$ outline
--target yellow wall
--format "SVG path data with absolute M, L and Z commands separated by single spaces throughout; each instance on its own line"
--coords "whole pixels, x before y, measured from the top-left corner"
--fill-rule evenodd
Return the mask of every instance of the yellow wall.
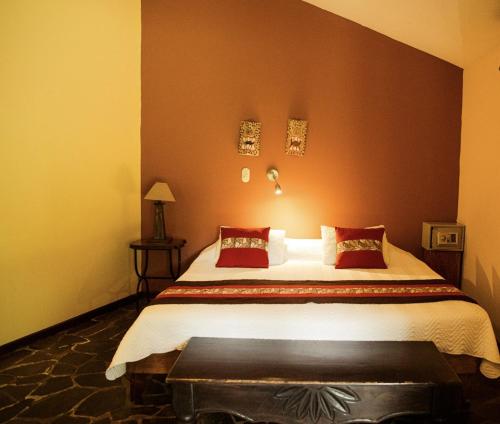
M 500 45 L 485 56 L 464 69 L 464 85 L 462 123 L 461 162 L 458 220 L 467 225 L 466 234 L 466 247 L 464 267 L 464 289 L 475 297 L 482 306 L 486 308 L 496 327 L 497 339 L 500 335 L 500 70 Z
M 140 234 L 140 0 L 0 0 L 0 291 L 0 345 L 126 296 L 131 293 L 131 281 L 128 242 Z

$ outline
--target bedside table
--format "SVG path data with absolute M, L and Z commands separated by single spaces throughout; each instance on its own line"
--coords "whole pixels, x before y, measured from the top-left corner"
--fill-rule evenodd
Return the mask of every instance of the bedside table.
M 423 261 L 432 269 L 446 279 L 447 282 L 454 285 L 459 289 L 461 286 L 463 251 L 430 250 L 423 248 Z
M 144 286 L 148 304 L 150 300 L 149 279 L 165 279 L 174 281 L 180 276 L 181 264 L 181 249 L 186 244 L 186 240 L 182 239 L 172 239 L 168 241 L 156 240 L 148 240 L 142 239 L 130 243 L 129 247 L 134 250 L 134 268 L 138 279 L 136 291 L 136 305 L 139 310 L 139 295 Z M 159 275 L 153 276 L 147 275 L 149 260 L 149 251 L 163 251 L 167 253 L 169 275 Z M 139 270 L 138 263 L 138 252 L 144 252 L 143 259 L 142 270 Z M 173 257 L 173 252 L 176 252 L 177 265 L 174 272 Z

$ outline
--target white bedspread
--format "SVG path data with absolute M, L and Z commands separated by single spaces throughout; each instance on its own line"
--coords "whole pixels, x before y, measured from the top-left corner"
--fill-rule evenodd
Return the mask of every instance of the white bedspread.
M 161 353 L 180 348 L 193 336 L 214 337 L 322 340 L 429 340 L 434 342 L 440 351 L 452 354 L 465 354 L 482 358 L 481 373 L 490 378 L 500 377 L 500 356 L 490 320 L 486 312 L 478 305 L 462 301 L 441 301 L 426 303 L 398 304 L 243 304 L 231 305 L 203 304 L 169 304 L 146 307 L 123 338 L 106 373 L 108 379 L 113 380 L 124 374 L 126 363 L 142 359 L 153 353 Z M 204 250 L 180 280 L 184 283 L 191 281 L 238 279 L 327 280 L 389 280 L 434 279 L 440 277 L 410 254 L 391 245 L 390 267 L 386 270 L 338 270 L 321 262 L 321 241 L 298 242 L 288 239 L 289 259 L 285 264 L 265 269 L 238 269 L 214 268 L 214 245 Z M 306 243 L 311 244 L 305 253 L 302 248 Z

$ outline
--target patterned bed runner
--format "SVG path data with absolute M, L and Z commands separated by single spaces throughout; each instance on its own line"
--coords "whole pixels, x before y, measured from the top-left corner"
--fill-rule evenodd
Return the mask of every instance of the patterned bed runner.
M 392 280 L 382 281 L 288 281 L 266 280 L 225 280 L 223 281 L 197 281 L 181 282 L 162 291 L 151 304 L 184 304 L 188 303 L 209 304 L 247 304 L 264 303 L 268 304 L 309 303 L 372 303 L 376 304 L 395 303 L 409 303 L 430 302 L 448 300 L 460 300 L 477 303 L 453 285 L 444 283 L 443 280 L 409 280 L 395 284 Z

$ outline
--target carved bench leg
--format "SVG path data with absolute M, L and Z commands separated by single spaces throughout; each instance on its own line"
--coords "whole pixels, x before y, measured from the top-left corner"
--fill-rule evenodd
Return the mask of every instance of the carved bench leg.
M 434 389 L 432 413 L 432 422 L 438 424 L 462 424 L 467 422 L 467 403 L 464 399 L 463 394 L 463 389 L 461 385 L 450 385 L 448 386 L 441 386 Z
M 177 423 L 182 424 L 186 424 L 195 423 L 196 419 L 196 415 L 194 409 L 194 397 L 193 388 L 192 384 L 186 383 L 172 383 L 173 397 L 173 408 L 176 415 Z
M 468 422 L 468 418 L 467 414 L 463 413 L 455 413 L 457 414 L 453 414 L 449 417 L 445 418 L 435 418 L 433 419 L 433 423 L 438 424 L 465 424 Z

